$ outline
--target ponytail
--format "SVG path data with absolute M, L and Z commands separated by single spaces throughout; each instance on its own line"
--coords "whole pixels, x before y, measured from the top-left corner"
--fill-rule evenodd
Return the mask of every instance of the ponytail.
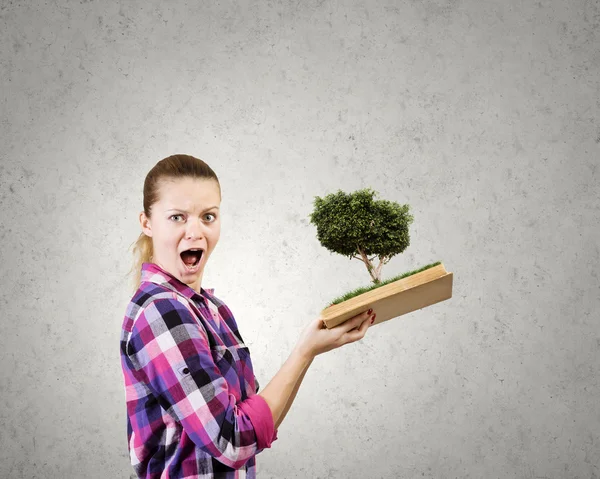
M 136 241 L 133 245 L 133 251 L 134 259 L 132 269 L 129 271 L 132 276 L 132 285 L 134 292 L 138 289 L 141 281 L 141 272 L 142 264 L 145 263 L 151 262 L 153 254 L 153 250 L 152 239 L 142 232 Z

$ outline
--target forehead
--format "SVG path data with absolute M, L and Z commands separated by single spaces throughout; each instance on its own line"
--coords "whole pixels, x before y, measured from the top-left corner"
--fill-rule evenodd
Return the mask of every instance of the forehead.
M 165 208 L 178 208 L 190 210 L 196 208 L 206 208 L 220 205 L 220 195 L 218 183 L 212 179 L 187 178 L 168 179 L 164 179 L 159 182 L 158 191 L 158 203 Z

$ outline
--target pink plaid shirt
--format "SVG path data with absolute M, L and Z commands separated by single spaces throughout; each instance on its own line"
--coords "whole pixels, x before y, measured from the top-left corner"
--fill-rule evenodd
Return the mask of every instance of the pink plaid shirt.
M 128 305 L 121 330 L 120 351 L 126 393 L 128 446 L 132 465 L 139 478 L 218 478 L 231 479 L 241 477 L 239 471 L 244 470 L 248 479 L 256 478 L 255 456 L 277 439 L 270 409 L 264 399 L 257 394 L 258 384 L 254 375 L 249 350 L 244 344 L 233 315 L 227 306 L 213 295 L 214 290 L 202 288 L 199 294 L 155 264 L 143 263 L 141 284 Z

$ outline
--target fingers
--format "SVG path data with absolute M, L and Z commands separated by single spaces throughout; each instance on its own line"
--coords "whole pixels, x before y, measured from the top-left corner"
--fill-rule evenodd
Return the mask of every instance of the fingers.
M 342 344 L 345 344 L 357 341 L 364 337 L 371 323 L 371 319 L 373 314 L 372 310 L 369 310 L 372 312 L 366 311 L 343 323 L 345 331 L 340 338 Z
M 347 332 L 359 327 L 365 320 L 368 320 L 373 313 L 372 309 L 363 312 L 356 316 L 346 321 L 339 326 L 344 328 L 343 329 Z
M 361 339 L 364 337 L 370 325 L 370 319 L 367 318 L 359 327 L 349 331 L 344 334 L 343 338 L 344 344 L 352 343 Z
M 346 332 L 341 338 L 345 345 L 346 344 L 353 343 L 360 340 L 365 337 L 365 334 L 367 334 L 367 330 L 371 324 L 371 319 L 365 319 L 359 327 Z

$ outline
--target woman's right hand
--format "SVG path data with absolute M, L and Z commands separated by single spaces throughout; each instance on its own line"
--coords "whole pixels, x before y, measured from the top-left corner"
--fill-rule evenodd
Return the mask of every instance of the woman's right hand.
M 305 328 L 298 341 L 296 348 L 301 354 L 306 355 L 311 359 L 320 354 L 339 347 L 343 345 L 357 341 L 364 337 L 373 317 L 376 314 L 371 310 L 362 313 L 330 329 L 325 328 L 324 321 L 320 318 L 315 319 Z

